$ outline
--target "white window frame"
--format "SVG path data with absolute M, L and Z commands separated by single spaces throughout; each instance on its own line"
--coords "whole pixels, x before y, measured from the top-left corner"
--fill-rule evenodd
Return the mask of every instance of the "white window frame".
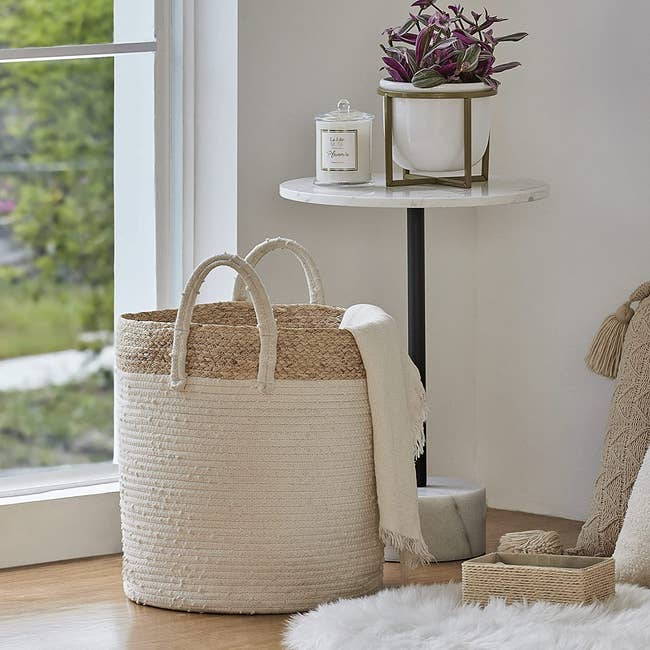
M 0 64 L 23 61 L 109 57 L 137 52 L 156 52 L 154 68 L 155 215 L 139 225 L 140 236 L 144 233 L 154 241 L 155 259 L 150 261 L 155 267 L 150 297 L 158 308 L 174 303 L 194 263 L 194 66 L 195 0 L 155 0 L 155 41 L 22 48 L 0 51 Z M 0 568 L 121 552 L 117 466 L 111 463 L 97 463 L 74 468 L 48 468 L 20 474 L 20 480 L 0 479 Z M 125 258 L 116 263 L 116 286 L 137 274 L 142 260 Z M 116 243 L 121 235 L 116 213 Z M 116 294 L 116 313 L 122 311 Z

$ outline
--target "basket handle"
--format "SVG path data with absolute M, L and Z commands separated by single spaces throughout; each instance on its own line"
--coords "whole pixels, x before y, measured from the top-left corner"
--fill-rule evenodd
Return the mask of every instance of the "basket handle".
M 171 373 L 170 384 L 172 389 L 182 390 L 186 382 L 186 367 L 187 345 L 193 311 L 199 291 L 208 274 L 214 269 L 221 266 L 227 266 L 234 269 L 245 284 L 251 296 L 256 316 L 260 339 L 260 350 L 257 382 L 261 391 L 265 392 L 273 385 L 277 353 L 277 328 L 269 298 L 264 285 L 252 266 L 239 256 L 224 253 L 207 259 L 197 266 L 188 281 L 183 292 L 175 323 L 171 359 Z
M 293 253 L 298 259 L 303 269 L 309 290 L 310 304 L 325 304 L 323 286 L 319 270 L 310 253 L 300 244 L 293 240 L 281 237 L 268 239 L 254 247 L 248 254 L 245 259 L 254 268 L 264 256 L 273 250 L 286 249 Z M 233 293 L 233 301 L 244 301 L 248 299 L 241 276 L 236 278 Z

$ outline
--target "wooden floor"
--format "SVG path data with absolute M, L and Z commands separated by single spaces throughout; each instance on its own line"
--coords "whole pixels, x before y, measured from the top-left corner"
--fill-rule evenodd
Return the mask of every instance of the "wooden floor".
M 121 563 L 120 555 L 57 563 L 0 571 L 0 648 L 10 650 L 34 649 L 61 650 L 147 649 L 220 649 L 279 648 L 285 616 L 270 615 L 248 616 L 214 615 L 181 613 L 136 605 L 125 598 L 122 592 L 120 571 Z M 494 550 L 501 534 L 511 531 L 537 528 L 559 530 L 564 544 L 574 543 L 581 523 L 569 520 L 500 510 L 489 510 L 487 530 L 488 551 Z M 460 562 L 449 562 L 422 568 L 411 572 L 410 582 L 430 583 L 460 580 Z M 389 586 L 400 584 L 399 564 L 385 564 L 385 584 Z

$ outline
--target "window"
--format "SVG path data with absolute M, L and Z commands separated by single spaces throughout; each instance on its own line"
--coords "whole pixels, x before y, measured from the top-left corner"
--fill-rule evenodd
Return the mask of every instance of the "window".
M 114 19 L 113 0 L 96 0 L 80 3 L 69 0 L 8 0 L 0 10 L 0 47 L 5 48 L 0 74 L 0 470 L 3 476 L 30 468 L 108 462 L 113 458 L 113 413 L 112 344 L 114 277 L 114 155 L 153 167 L 153 160 L 143 161 L 142 147 L 132 147 L 134 126 L 142 127 L 142 111 L 153 148 L 153 42 L 113 44 Z M 115 24 L 116 41 L 121 31 L 145 33 L 148 22 L 150 40 L 153 32 L 152 3 L 140 2 L 129 7 L 128 19 Z M 127 172 L 140 180 L 144 172 L 132 168 Z M 115 109 L 135 116 L 120 119 Z M 116 200 L 138 202 L 132 194 Z M 153 170 L 146 180 L 153 185 Z
M 161 245 L 170 246 L 169 198 L 156 189 L 155 178 L 163 177 L 173 186 L 167 161 L 170 149 L 171 89 L 167 40 L 174 4 L 171 0 L 5 0 L 0 8 L 0 498 L 0 526 L 15 547 L 23 538 L 40 534 L 35 517 L 40 517 L 44 494 L 61 487 L 57 499 L 62 502 L 66 489 L 95 485 L 92 489 L 72 494 L 95 510 L 100 501 L 85 498 L 102 494 L 102 486 L 117 480 L 113 456 L 113 313 L 157 306 L 173 272 L 160 273 Z M 61 558 L 44 552 L 4 558 L 0 566 Z M 114 525 L 109 541 L 91 552 L 112 552 L 120 529 Z M 86 539 L 69 546 L 69 557 L 89 553 Z M 112 484 L 113 498 L 105 500 L 108 516 L 116 518 L 118 501 Z M 69 526 L 64 516 L 57 524 L 62 535 Z M 157 55 L 153 29 L 156 21 L 159 42 Z M 73 515 L 76 520 L 85 516 L 78 508 Z M 46 536 L 59 534 L 50 526 Z M 163 162 L 156 166 L 156 149 Z
M 113 210 L 113 61 L 109 58 L 15 63 L 0 66 L 0 189 L 2 216 L 0 274 L 0 469 L 6 469 L 109 461 L 112 457 Z M 99 40 L 112 29 L 112 9 L 105 1 L 87 5 L 102 10 L 91 23 Z M 5 32 L 0 39 L 13 43 L 12 34 Z

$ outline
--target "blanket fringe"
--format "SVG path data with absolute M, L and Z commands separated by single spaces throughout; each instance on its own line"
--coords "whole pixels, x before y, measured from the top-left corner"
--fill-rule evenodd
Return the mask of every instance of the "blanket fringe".
M 385 545 L 389 545 L 396 549 L 399 553 L 408 552 L 408 557 L 407 566 L 410 568 L 415 568 L 437 561 L 429 551 L 424 540 L 404 536 L 393 531 L 380 527 L 380 538 Z
M 410 432 L 410 435 L 414 437 L 415 442 L 414 449 L 414 459 L 418 459 L 424 453 L 425 447 L 425 439 L 424 428 L 422 424 L 414 426 L 413 431 Z
M 417 416 L 413 423 L 412 428 L 409 434 L 414 439 L 414 458 L 417 459 L 424 453 L 425 447 L 425 440 L 424 423 L 428 417 L 429 413 L 425 390 L 420 382 L 417 397 Z

